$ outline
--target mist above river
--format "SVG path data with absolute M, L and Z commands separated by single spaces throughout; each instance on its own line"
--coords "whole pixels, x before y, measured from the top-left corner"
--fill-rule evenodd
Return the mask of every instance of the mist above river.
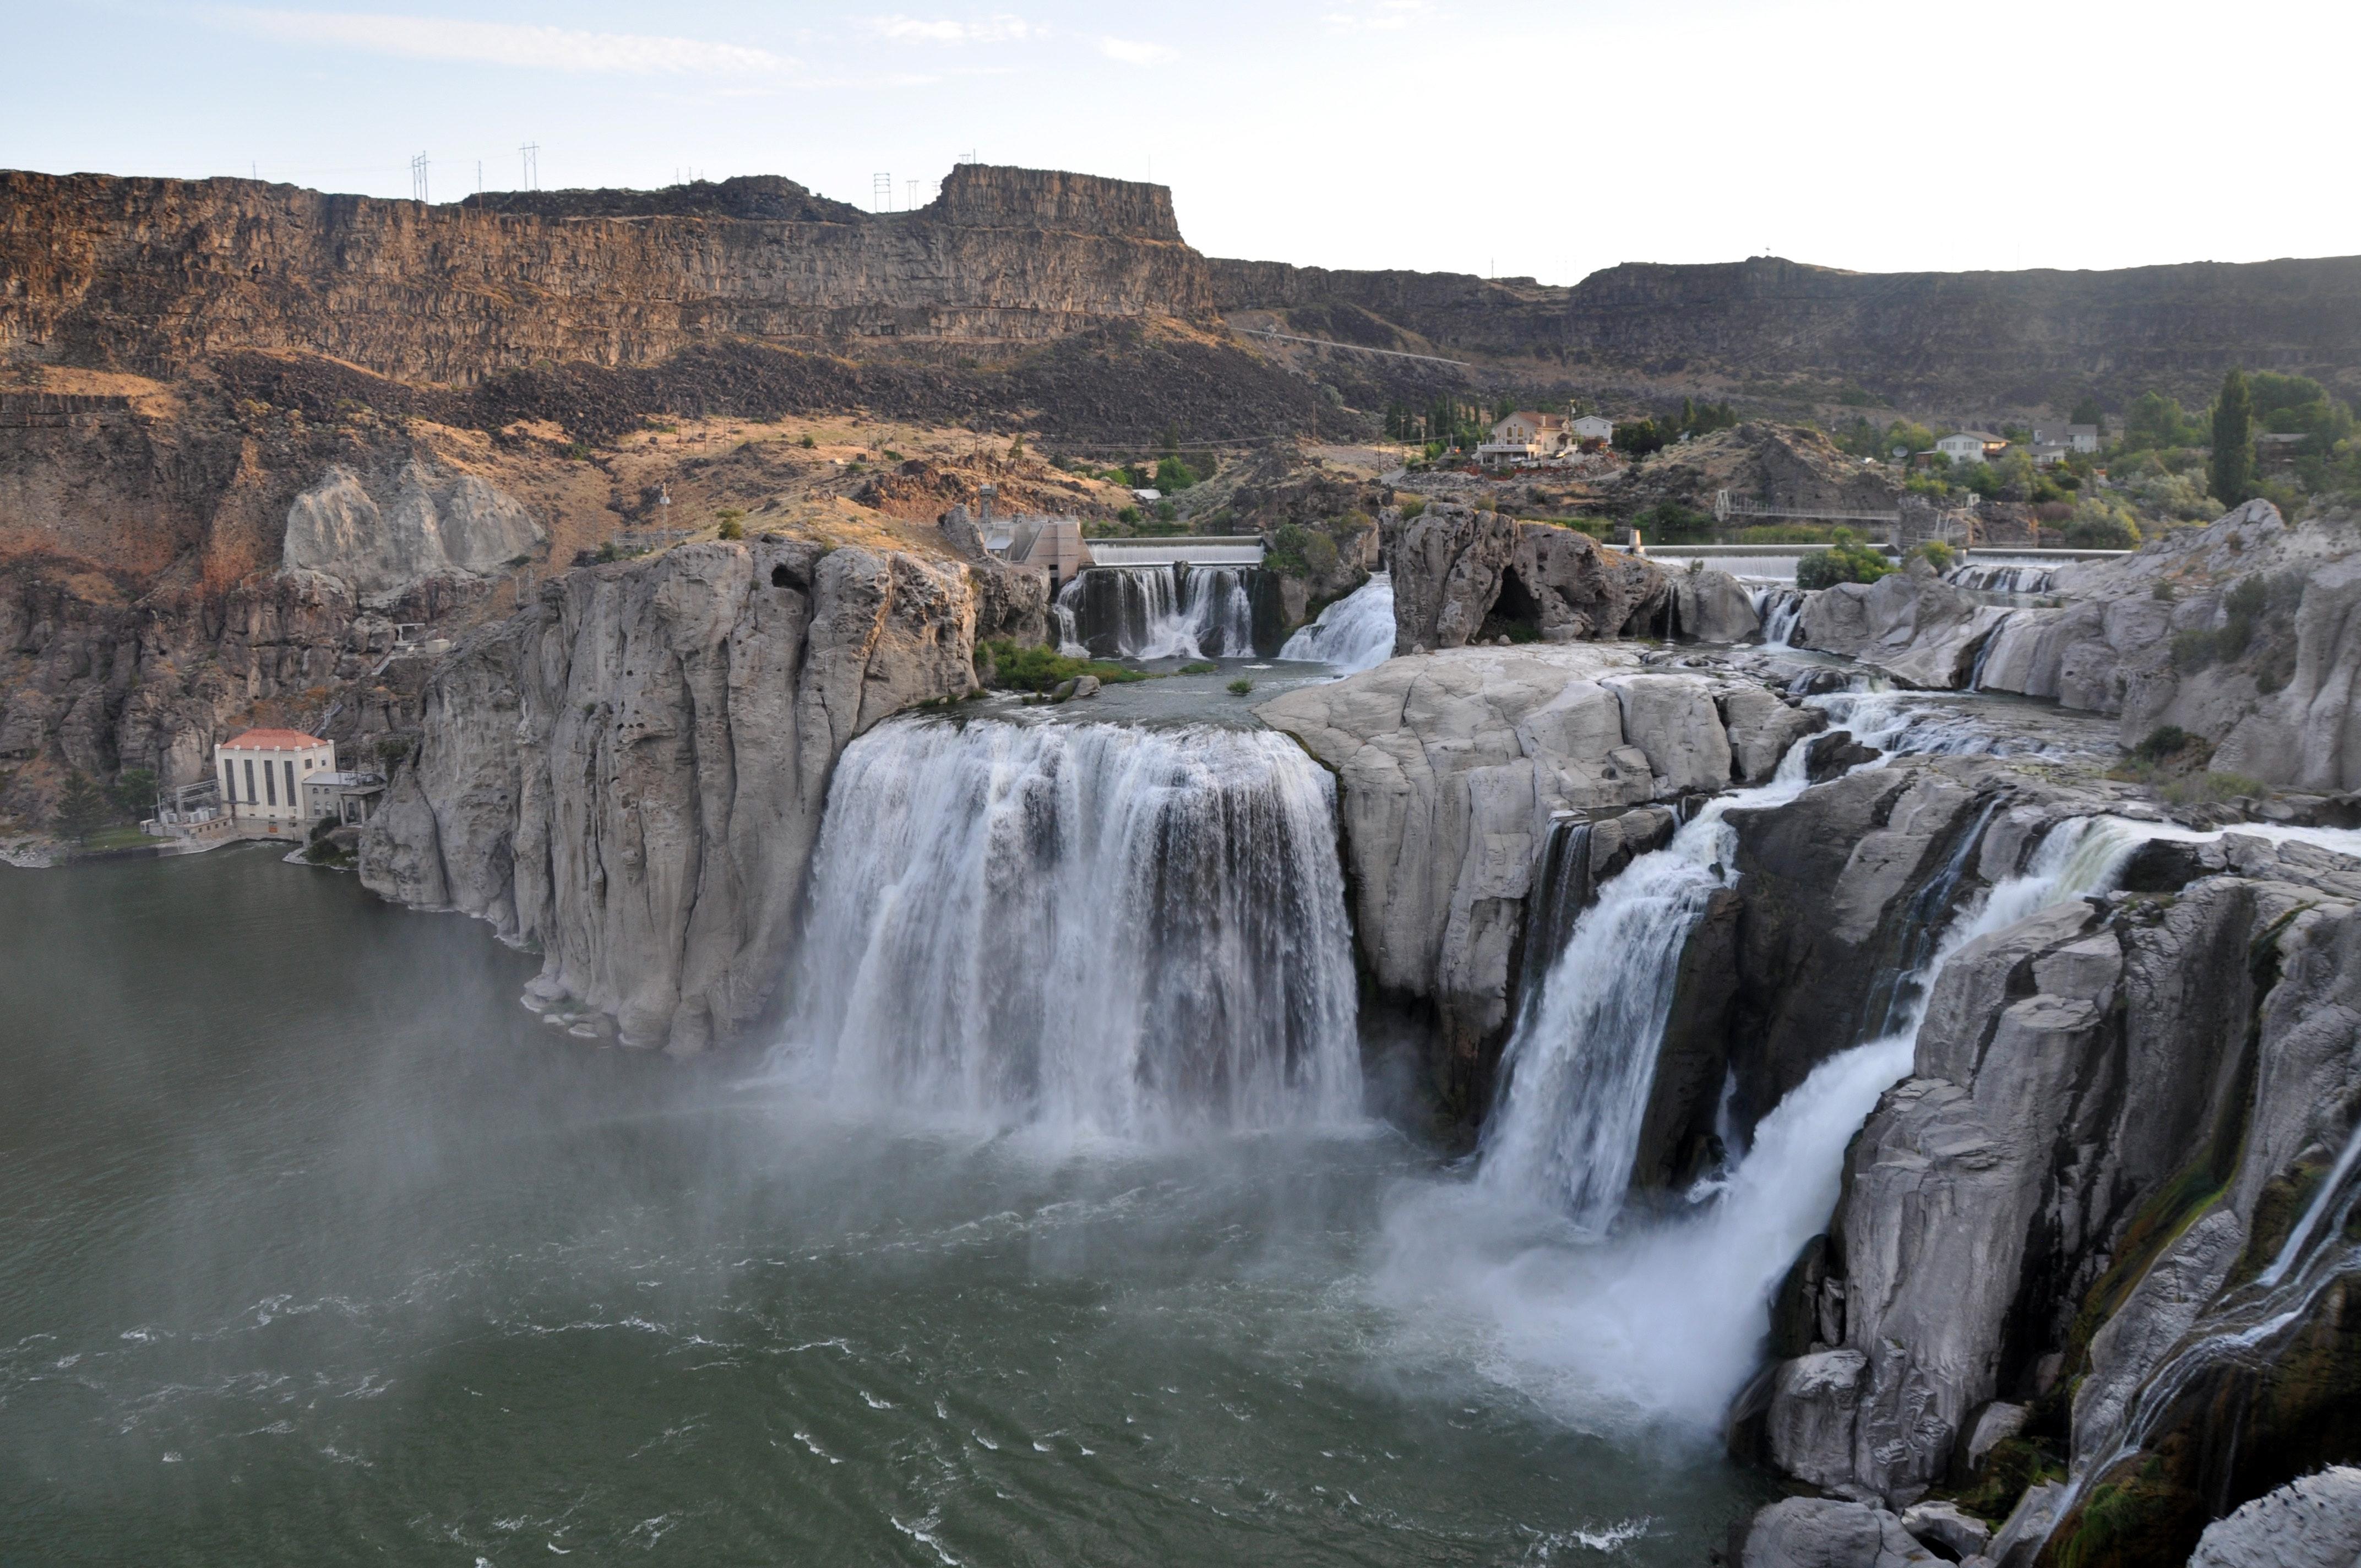
M 1410 1337 L 1375 1275 L 1390 1197 L 1442 1177 L 1433 1155 L 1373 1124 L 1132 1143 L 957 1130 L 832 1109 L 735 1060 L 696 1068 L 573 1041 L 517 1004 L 534 960 L 495 946 L 477 922 L 394 911 L 344 879 L 235 850 L 178 861 L 0 875 L 0 941 L 43 959 L 0 973 L 9 1094 L 0 1106 L 0 1555 L 71 1562 L 546 1561 L 555 1552 L 688 1563 L 1334 1562 L 1407 1563 L 1510 1559 L 1694 1563 L 1764 1487 L 1710 1454 L 1642 1455 L 1586 1434 L 1469 1363 L 1464 1345 Z

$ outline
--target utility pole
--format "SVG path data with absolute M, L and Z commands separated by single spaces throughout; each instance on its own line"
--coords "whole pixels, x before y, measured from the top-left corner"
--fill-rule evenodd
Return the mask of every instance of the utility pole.
M 528 191 L 537 190 L 537 156 L 539 148 L 537 144 L 530 143 L 520 146 L 523 188 Z
M 430 202 L 428 177 L 428 155 L 422 151 L 410 161 L 413 191 L 413 199 L 424 203 Z
M 916 208 L 916 191 L 919 181 L 915 179 L 906 181 L 906 194 L 905 207 L 906 212 Z
M 889 172 L 877 172 L 873 174 L 873 210 L 878 212 L 890 212 L 892 208 L 892 178 Z

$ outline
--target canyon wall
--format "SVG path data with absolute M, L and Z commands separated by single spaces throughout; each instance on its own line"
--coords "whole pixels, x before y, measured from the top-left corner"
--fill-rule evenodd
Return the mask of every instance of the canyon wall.
M 1706 266 L 1627 263 L 1594 273 L 1571 288 L 1453 274 L 1339 270 L 1227 260 L 1212 263 L 1213 297 L 1221 308 L 1305 311 L 1320 334 L 1395 347 L 1385 327 L 1404 327 L 1441 352 L 1541 358 L 1565 365 L 1708 384 L 1716 377 L 1745 384 L 1793 376 L 1853 382 L 1916 406 L 1971 410 L 2070 400 L 2086 388 L 2124 401 L 2152 387 L 2187 398 L 2207 397 L 2229 365 L 2312 375 L 2352 394 L 2361 380 L 2361 258 L 2185 264 L 2098 271 L 1857 273 L 1766 257 Z
M 577 192 L 443 205 L 330 194 L 241 180 L 182 181 L 0 172 L 0 360 L 167 372 L 230 349 L 286 349 L 327 355 L 393 378 L 465 386 L 491 371 L 550 359 L 626 367 L 661 362 L 696 345 L 733 338 L 787 340 L 921 337 L 1035 341 L 1117 318 L 1210 315 L 1212 298 L 1202 260 L 1180 239 L 1164 191 L 1078 175 L 959 165 L 936 203 L 914 213 L 872 214 L 818 200 L 785 181 L 735 181 L 679 195 Z
M 978 636 L 1040 637 L 1046 610 L 1044 580 L 1002 568 L 925 561 L 907 554 L 766 539 L 681 546 L 647 563 L 579 569 L 544 585 L 534 606 L 469 636 L 436 668 L 424 694 L 420 749 L 361 839 L 363 882 L 396 902 L 474 914 L 544 955 L 536 995 L 610 1014 L 625 1043 L 694 1052 L 754 1017 L 783 971 L 833 764 L 850 740 L 901 707 L 969 692 Z

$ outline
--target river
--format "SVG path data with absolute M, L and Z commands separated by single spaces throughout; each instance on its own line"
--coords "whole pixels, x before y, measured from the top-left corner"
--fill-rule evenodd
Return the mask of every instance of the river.
M 517 1003 L 535 960 L 498 947 L 478 923 L 387 907 L 344 876 L 238 848 L 169 861 L 0 875 L 0 1561 L 52 1563 L 544 1563 L 559 1556 L 657 1563 L 1697 1563 L 1771 1487 L 1720 1460 L 1704 1436 L 1618 1430 L 1519 1384 L 1476 1317 L 1416 1321 L 1386 1237 L 1466 1175 L 1374 1121 L 1307 1131 L 1075 1141 L 840 1109 L 746 1052 L 688 1066 L 566 1037 Z

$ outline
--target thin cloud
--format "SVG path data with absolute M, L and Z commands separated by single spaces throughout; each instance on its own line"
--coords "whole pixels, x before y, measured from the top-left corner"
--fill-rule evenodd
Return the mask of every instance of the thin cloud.
M 340 14 L 236 7 L 212 13 L 221 24 L 275 42 L 324 45 L 408 58 L 596 73 L 755 75 L 789 71 L 796 62 L 763 49 L 675 37 L 598 32 L 566 28 L 378 13 Z
M 1177 52 L 1169 46 L 1149 42 L 1129 40 L 1104 36 L 1099 41 L 1100 52 L 1111 59 L 1133 65 L 1148 65 L 1172 60 Z
M 890 40 L 952 46 L 1016 42 L 1045 36 L 1048 29 L 1005 12 L 978 21 L 920 18 L 899 15 L 871 18 L 871 30 Z

